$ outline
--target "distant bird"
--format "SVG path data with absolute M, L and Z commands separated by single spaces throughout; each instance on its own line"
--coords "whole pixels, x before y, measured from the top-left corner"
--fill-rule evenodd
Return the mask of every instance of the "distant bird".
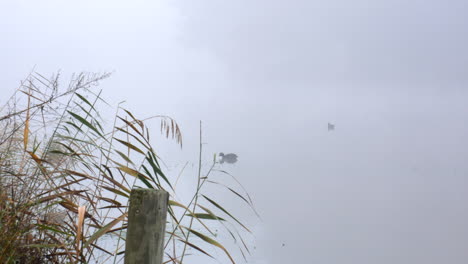
M 237 161 L 238 156 L 237 155 L 232 153 L 226 154 L 225 154 L 221 152 L 219 155 L 221 158 L 220 163 L 223 164 L 225 162 L 231 164 L 236 163 Z
M 330 123 L 328 123 L 328 131 L 333 131 L 335 129 L 335 125 Z

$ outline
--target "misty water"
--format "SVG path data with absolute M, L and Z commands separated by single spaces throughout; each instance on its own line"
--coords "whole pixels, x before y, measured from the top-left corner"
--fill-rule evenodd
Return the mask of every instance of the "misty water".
M 238 162 L 219 164 L 219 168 L 236 176 L 250 194 L 261 219 L 226 193 L 218 194 L 224 206 L 237 214 L 254 231 L 247 241 L 252 248 L 248 264 L 312 263 L 337 264 L 359 263 L 364 264 L 465 263 L 468 256 L 468 124 L 467 86 L 468 50 L 468 22 L 466 1 L 340 1 L 182 1 L 86 1 L 71 3 L 48 1 L 0 2 L 0 59 L 1 104 L 32 69 L 47 75 L 61 70 L 63 77 L 75 72 L 114 72 L 99 87 L 112 107 L 125 100 L 124 106 L 142 118 L 157 114 L 169 115 L 179 123 L 184 139 L 184 148 L 159 136 L 159 122 L 147 123 L 155 131 L 152 137 L 169 175 L 175 178 L 184 166 L 185 188 L 195 181 L 198 160 L 200 119 L 203 132 L 203 165 L 206 170 L 215 155 L 221 152 L 238 154 Z M 215 252 L 218 261 L 197 256 L 188 259 L 188 263 L 230 263 L 222 252 Z M 236 259 L 243 263 L 242 256 L 235 252 Z M 106 114 L 111 116 L 115 109 L 110 107 Z M 223 241 L 230 236 L 220 235 Z

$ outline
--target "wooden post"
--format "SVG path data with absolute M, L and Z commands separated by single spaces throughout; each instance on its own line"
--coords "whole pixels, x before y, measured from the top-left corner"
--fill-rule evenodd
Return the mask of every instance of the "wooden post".
M 163 259 L 163 250 L 166 222 L 169 194 L 165 191 L 150 189 L 132 189 L 130 199 L 128 218 L 128 226 L 127 230 L 125 255 L 124 264 L 161 264 Z

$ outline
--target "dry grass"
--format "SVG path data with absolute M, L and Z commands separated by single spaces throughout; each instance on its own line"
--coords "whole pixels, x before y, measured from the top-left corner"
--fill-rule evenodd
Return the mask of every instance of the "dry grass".
M 243 242 L 237 247 L 244 256 L 249 249 L 236 228 L 249 230 L 236 218 L 215 201 L 203 195 L 202 191 L 207 183 L 215 183 L 210 176 L 216 169 L 216 158 L 206 174 L 202 175 L 201 161 L 199 165 L 198 182 L 190 202 L 186 204 L 177 201 L 172 181 L 162 172 L 157 154 L 152 146 L 145 120 L 138 119 L 129 111 L 119 107 L 112 126 L 106 127 L 100 117 L 98 109 L 103 102 L 100 91 L 95 91 L 98 83 L 109 76 L 108 74 L 81 74 L 73 76 L 67 88 L 60 89 L 58 75 L 48 78 L 33 72 L 22 84 L 0 111 L 0 263 L 91 263 L 120 262 L 124 253 L 127 203 L 130 191 L 134 186 L 166 190 L 170 193 L 169 220 L 165 250 L 167 263 L 180 263 L 188 253 L 188 248 L 211 257 L 208 251 L 203 249 L 207 244 L 221 249 L 234 264 L 230 252 L 215 239 L 215 234 L 210 228 L 210 223 L 219 223 L 234 240 Z M 160 120 L 162 136 L 173 139 L 182 147 L 182 136 L 178 124 L 168 116 L 154 116 Z M 253 209 L 252 202 L 246 193 L 228 189 Z M 202 198 L 206 205 L 199 203 Z M 216 211 L 224 216 L 217 216 Z M 200 144 L 200 158 L 202 149 Z

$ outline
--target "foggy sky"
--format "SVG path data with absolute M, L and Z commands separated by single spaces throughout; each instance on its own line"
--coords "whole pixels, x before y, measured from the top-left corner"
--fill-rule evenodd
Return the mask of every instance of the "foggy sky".
M 466 162 L 468 155 L 468 73 L 468 6 L 466 1 L 297 1 L 260 0 L 254 1 L 83 1 L 76 3 L 49 0 L 45 1 L 0 1 L 0 62 L 1 104 L 32 68 L 49 76 L 61 68 L 63 75 L 83 71 L 113 71 L 113 76 L 100 85 L 111 102 L 127 101 L 126 105 L 139 115 L 168 114 L 178 121 L 184 134 L 185 146 L 181 152 L 174 144 L 160 143 L 169 161 L 196 159 L 198 120 L 203 120 L 207 157 L 216 152 L 234 152 L 240 156 L 236 166 L 224 167 L 236 175 L 250 192 L 264 221 L 257 220 L 247 212 L 243 218 L 253 226 L 256 248 L 249 262 L 256 264 L 305 263 L 341 264 L 415 264 L 464 264 L 468 258 L 468 166 Z M 336 125 L 335 131 L 327 132 L 328 121 Z M 227 207 L 235 205 L 227 198 Z

